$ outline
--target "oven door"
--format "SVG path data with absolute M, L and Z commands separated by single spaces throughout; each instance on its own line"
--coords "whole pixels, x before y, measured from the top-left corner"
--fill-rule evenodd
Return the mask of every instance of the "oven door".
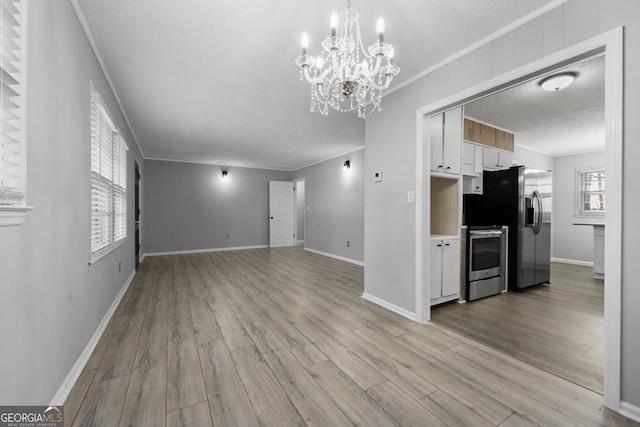
M 470 282 L 478 280 L 482 280 L 501 275 L 502 263 L 502 238 L 503 234 L 502 230 L 473 230 L 469 232 L 469 262 L 468 269 Z

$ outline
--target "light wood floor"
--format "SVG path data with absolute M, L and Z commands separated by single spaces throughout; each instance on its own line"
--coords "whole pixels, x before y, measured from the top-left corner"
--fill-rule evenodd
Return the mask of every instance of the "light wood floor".
M 293 248 L 286 248 L 146 258 L 64 406 L 67 425 L 128 426 L 246 426 L 257 425 L 280 426 L 296 425 L 427 426 L 449 425 L 490 426 L 592 426 L 637 425 L 602 407 L 602 396 L 433 324 L 420 325 L 363 300 L 363 268 Z
M 511 292 L 464 304 L 452 304 L 440 306 L 432 310 L 432 321 L 454 331 L 507 353 L 520 360 L 555 374 L 599 393 L 603 394 L 604 340 L 604 289 L 602 280 L 593 279 L 592 268 L 558 263 L 551 263 L 551 284 L 530 288 L 523 292 Z

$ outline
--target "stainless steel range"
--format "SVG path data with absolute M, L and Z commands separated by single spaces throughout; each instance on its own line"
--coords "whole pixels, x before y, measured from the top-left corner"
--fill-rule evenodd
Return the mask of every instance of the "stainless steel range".
M 471 301 L 500 293 L 505 290 L 507 267 L 506 257 L 507 253 L 506 247 L 508 228 L 499 226 L 470 226 L 467 230 L 467 267 L 466 290 L 467 301 Z

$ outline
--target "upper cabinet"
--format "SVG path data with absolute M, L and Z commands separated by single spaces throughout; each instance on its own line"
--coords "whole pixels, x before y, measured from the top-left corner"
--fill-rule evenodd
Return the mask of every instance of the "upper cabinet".
M 505 151 L 492 148 L 488 147 L 483 147 L 483 170 L 492 170 L 507 169 L 512 166 L 514 156 L 512 152 Z
M 466 176 L 481 176 L 483 171 L 483 147 L 475 144 L 464 141 L 463 146 L 463 161 L 462 159 L 463 174 Z
M 465 158 L 463 166 L 466 175 L 472 176 L 476 175 L 475 169 L 480 162 L 482 170 L 490 170 L 507 169 L 513 164 L 514 134 L 467 118 L 464 118 L 464 140 L 466 145 L 474 146 L 474 152 L 472 157 L 471 148 L 465 146 Z M 467 161 L 466 157 L 473 158 L 473 173 L 471 173 L 471 161 Z
M 463 128 L 462 127 L 462 107 L 458 107 L 453 109 L 429 118 L 430 158 L 430 165 L 431 171 L 451 175 L 461 175 L 461 159 Z
M 512 152 L 514 151 L 514 134 L 467 118 L 464 118 L 464 140 L 499 149 Z

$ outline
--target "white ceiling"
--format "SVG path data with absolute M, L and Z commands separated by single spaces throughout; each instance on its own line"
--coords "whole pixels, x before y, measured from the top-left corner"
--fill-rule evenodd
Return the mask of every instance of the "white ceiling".
M 290 170 L 364 146 L 364 122 L 353 113 L 330 112 L 328 117 L 309 112 L 309 85 L 299 81 L 299 72 L 293 61 L 300 51 L 300 36 L 305 29 L 310 35 L 310 53 L 319 53 L 320 42 L 328 32 L 328 22 L 331 11 L 344 9 L 346 1 L 280 0 L 276 3 L 257 0 L 220 1 L 210 0 L 169 1 L 165 0 L 74 0 L 78 5 L 145 157 Z M 395 63 L 402 68 L 393 87 L 468 46 L 557 0 L 402 0 L 353 0 L 352 5 L 359 13 L 364 45 L 375 41 L 375 22 L 382 15 L 386 22 L 385 40 L 395 45 Z
M 555 92 L 543 91 L 539 85 L 541 77 L 515 87 L 472 102 L 465 106 L 465 116 L 514 132 L 515 144 L 554 156 L 558 156 L 605 149 L 605 118 L 604 101 L 605 89 L 604 80 L 605 72 L 604 55 L 594 57 L 555 71 L 549 74 L 571 71 L 578 74 L 575 80 L 568 88 Z

